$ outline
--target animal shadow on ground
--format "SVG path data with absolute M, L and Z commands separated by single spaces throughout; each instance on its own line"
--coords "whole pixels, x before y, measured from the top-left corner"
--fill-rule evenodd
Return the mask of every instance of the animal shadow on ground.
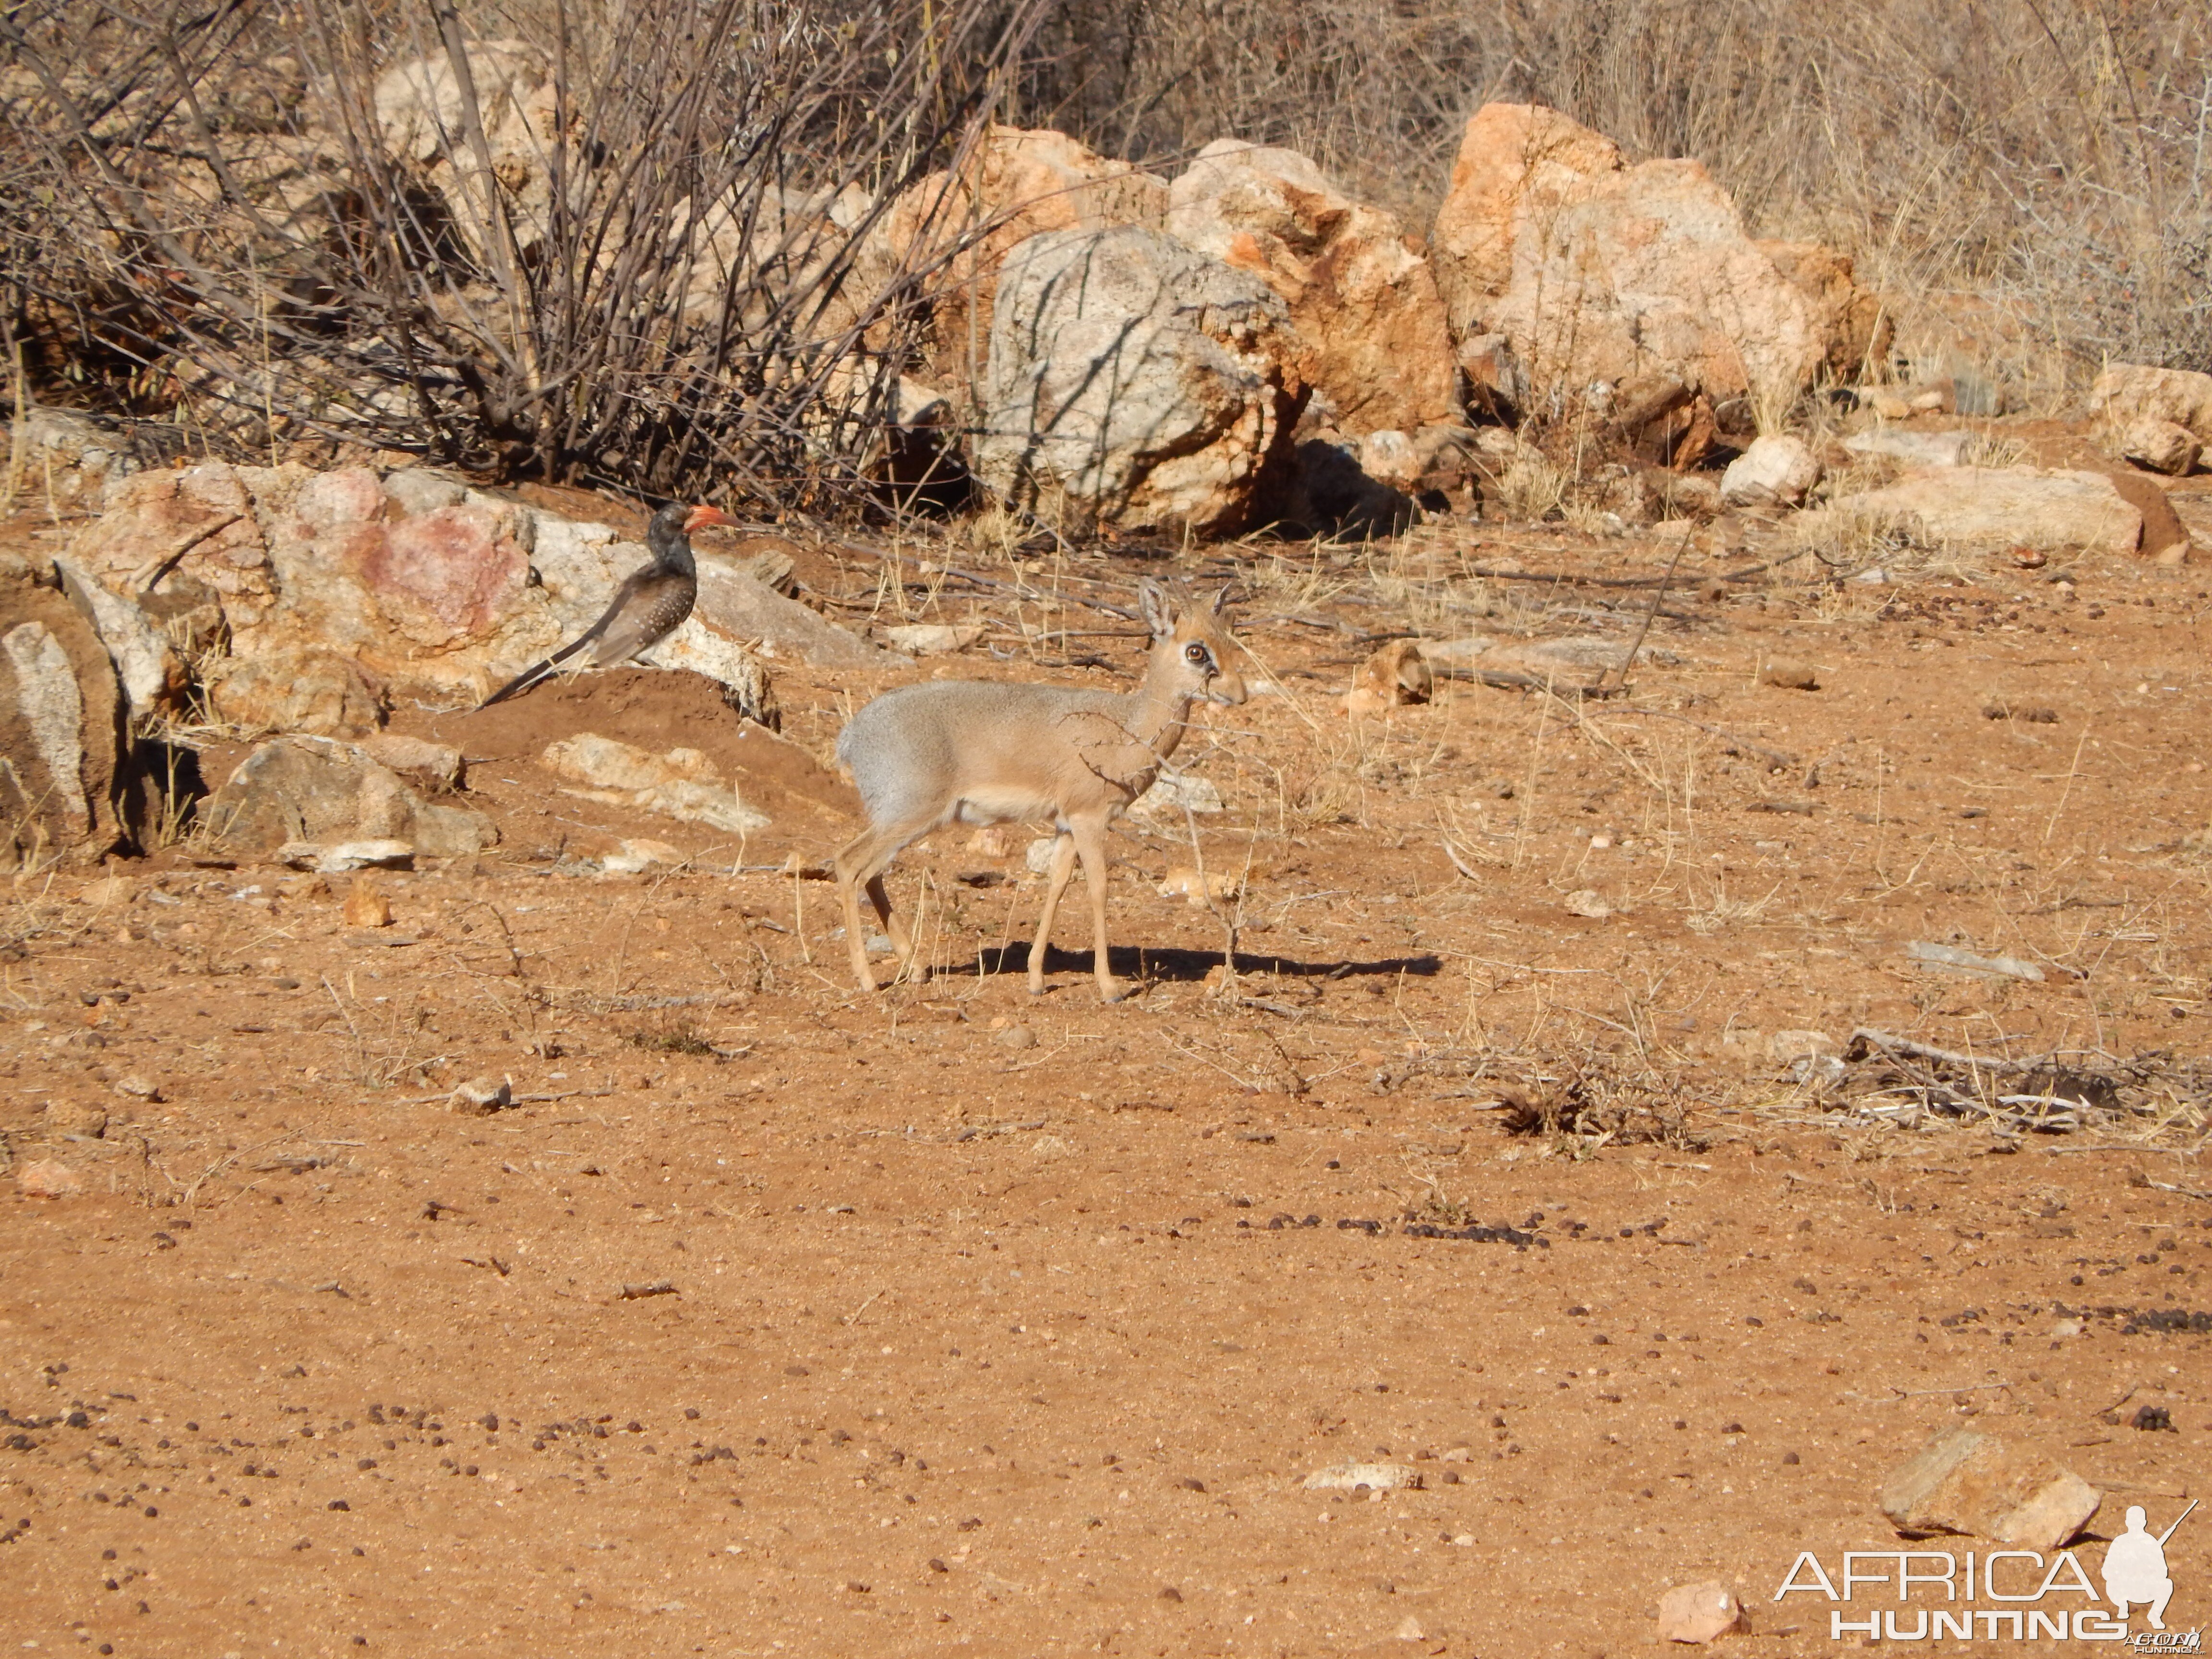
M 1433 977 L 1441 972 L 1441 958 L 1432 955 L 1380 958 L 1370 961 L 1336 960 L 1307 963 L 1283 957 L 1238 952 L 1233 966 L 1238 974 L 1271 974 L 1285 977 L 1336 980 L 1360 976 L 1398 976 Z M 1222 951 L 1144 946 L 1115 946 L 1109 950 L 1109 968 L 1116 974 L 1158 982 L 1199 982 L 1224 962 Z M 973 964 L 949 964 L 935 970 L 939 975 L 1026 974 L 1030 944 L 1020 942 L 981 949 Z M 1048 974 L 1089 970 L 1091 952 L 1050 946 L 1043 969 Z

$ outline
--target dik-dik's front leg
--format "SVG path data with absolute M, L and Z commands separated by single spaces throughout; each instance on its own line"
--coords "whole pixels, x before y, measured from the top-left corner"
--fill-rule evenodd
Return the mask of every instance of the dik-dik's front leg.
M 1123 999 L 1127 990 L 1110 972 L 1106 911 L 1108 866 L 1106 821 L 1103 814 L 1096 819 L 1079 819 L 1071 822 L 1073 844 L 1081 858 L 1090 894 L 1094 925 L 1094 973 L 1102 1001 L 1111 1004 Z
M 1044 990 L 1043 967 L 1048 951 L 1050 933 L 1059 902 L 1073 870 L 1077 846 L 1070 833 L 1063 829 L 1056 838 L 1045 898 L 1028 961 L 1028 988 L 1031 995 L 1041 995 Z

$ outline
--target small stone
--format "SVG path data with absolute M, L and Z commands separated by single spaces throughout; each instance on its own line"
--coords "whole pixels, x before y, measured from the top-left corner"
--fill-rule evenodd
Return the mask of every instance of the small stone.
M 2071 1538 L 2098 1509 L 2101 1495 L 2076 1475 L 2048 1459 L 1971 1428 L 1937 1433 L 1917 1454 L 1889 1472 L 1879 1495 L 1881 1510 L 1903 1531 L 1970 1534 L 2027 1549 L 2056 1549 Z
M 689 862 L 689 855 L 668 843 L 648 838 L 628 838 L 622 841 L 617 849 L 599 860 L 602 872 L 611 875 L 639 874 L 655 866 L 673 868 Z
M 103 1136 L 109 1121 L 106 1109 L 100 1105 L 63 1100 L 47 1102 L 44 1115 L 52 1132 L 66 1136 L 98 1139 Z
M 1183 897 L 1193 908 L 1206 908 L 1211 902 L 1233 900 L 1241 886 L 1237 876 L 1224 872 L 1200 872 L 1188 866 L 1171 866 L 1156 890 L 1162 897 Z
M 976 830 L 967 843 L 967 849 L 982 857 L 992 859 L 1005 859 L 1012 854 L 1013 848 L 1012 833 L 1006 825 L 993 824 Z
M 1418 1642 L 1425 1639 L 1427 1632 L 1417 1617 L 1409 1613 L 1401 1620 L 1394 1632 L 1395 1638 L 1400 1641 Z
M 1018 1049 L 1024 1049 L 1035 1047 L 1037 1042 L 1036 1035 L 1031 1028 L 1019 1024 L 1011 1024 L 994 1035 L 991 1041 L 997 1045 Z
M 1768 662 L 1761 670 L 1759 678 L 1761 684 L 1773 687 L 1811 691 L 1820 690 L 1816 672 L 1808 665 L 1778 659 Z
M 511 1079 L 496 1079 L 483 1077 L 468 1080 L 457 1086 L 448 1097 L 448 1109 L 457 1114 L 467 1115 L 489 1115 L 514 1104 Z
M 19 1188 L 27 1196 L 60 1199 L 79 1195 L 84 1189 L 84 1178 L 80 1171 L 58 1160 L 49 1158 L 27 1161 L 15 1170 Z
M 1826 1034 L 1814 1030 L 1783 1030 L 1771 1033 L 1767 1041 L 1771 1055 L 1778 1064 L 1786 1065 L 1799 1060 L 1812 1060 L 1841 1055 L 1841 1045 Z
M 368 878 L 357 877 L 349 888 L 343 907 L 343 922 L 349 927 L 367 929 L 386 927 L 392 923 L 392 915 L 389 902 Z
M 155 1103 L 162 1100 L 162 1092 L 157 1085 L 139 1073 L 132 1073 L 125 1075 L 112 1085 L 117 1094 Z
M 2069 1317 L 2055 1322 L 2050 1331 L 2050 1336 L 2055 1340 L 2065 1340 L 2079 1336 L 2084 1328 L 2084 1322 L 2081 1319 Z
M 1778 434 L 1756 438 L 1725 470 L 1720 488 L 1723 505 L 1732 507 L 1796 507 L 1819 482 L 1823 470 L 1816 455 L 1801 439 Z
M 2171 421 L 2146 416 L 2130 422 L 2120 436 L 2116 448 L 2124 459 L 2147 470 L 2176 477 L 2186 475 L 2196 466 L 2203 448 L 2194 431 Z
M 1568 914 L 1589 919 L 1604 919 L 1613 915 L 1613 908 L 1596 890 L 1584 889 L 1571 893 L 1565 901 L 1564 908 Z
M 1172 1585 L 1162 1587 L 1158 1594 L 1158 1600 L 1180 1604 L 1184 1599 L 1179 1589 Z
M 1660 1600 L 1658 1615 L 1660 1639 L 1704 1645 L 1739 1627 L 1742 1612 L 1732 1591 L 1717 1580 L 1671 1589 Z

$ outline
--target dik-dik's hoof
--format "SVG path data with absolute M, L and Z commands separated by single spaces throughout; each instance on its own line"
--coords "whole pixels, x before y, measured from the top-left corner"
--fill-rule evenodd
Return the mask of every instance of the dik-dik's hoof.
M 1114 1004 L 1124 1000 L 1131 994 L 1132 988 L 1125 982 L 1111 979 L 1099 981 L 1099 992 L 1103 1003 Z

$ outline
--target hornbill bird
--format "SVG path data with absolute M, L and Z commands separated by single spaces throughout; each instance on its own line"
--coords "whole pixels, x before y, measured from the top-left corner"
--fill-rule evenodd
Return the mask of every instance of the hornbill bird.
M 601 617 L 585 634 L 521 673 L 478 705 L 484 708 L 525 692 L 572 663 L 577 667 L 611 666 L 634 659 L 673 631 L 692 612 L 698 585 L 690 534 L 701 528 L 734 522 L 714 507 L 675 502 L 661 508 L 651 520 L 645 540 L 653 560 L 626 578 Z

